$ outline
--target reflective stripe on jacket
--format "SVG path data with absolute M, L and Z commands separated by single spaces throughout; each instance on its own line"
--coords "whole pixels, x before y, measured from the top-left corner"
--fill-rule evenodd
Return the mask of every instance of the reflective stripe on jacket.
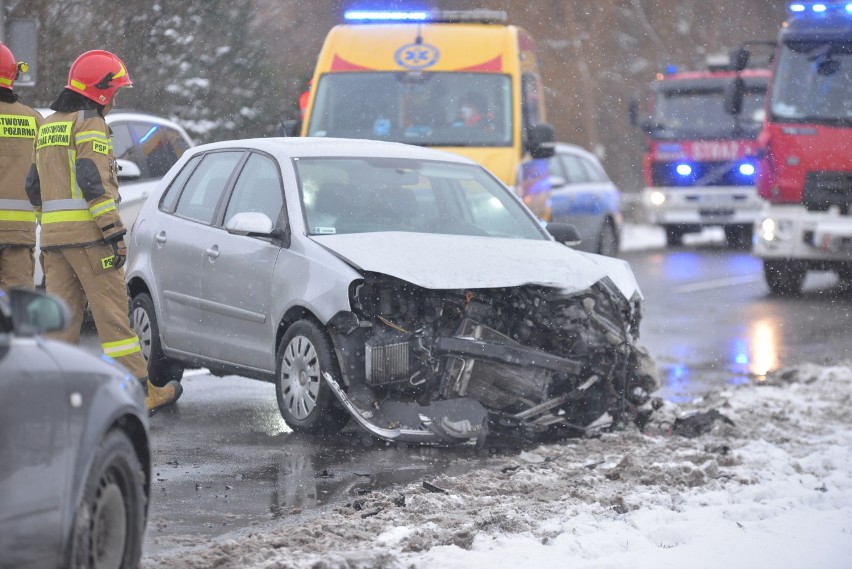
M 35 245 L 35 232 L 36 216 L 25 191 L 25 183 L 32 159 L 35 136 L 44 119 L 38 112 L 27 106 L 17 102 L 12 103 L 0 102 L 0 245 Z
M 41 246 L 46 249 L 65 246 L 80 246 L 107 241 L 121 236 L 126 232 L 117 210 L 118 195 L 117 170 L 110 137 L 111 133 L 104 119 L 95 111 L 80 111 L 69 113 L 56 113 L 48 117 L 40 128 L 36 139 L 35 166 L 27 181 L 27 193 L 41 219 Z

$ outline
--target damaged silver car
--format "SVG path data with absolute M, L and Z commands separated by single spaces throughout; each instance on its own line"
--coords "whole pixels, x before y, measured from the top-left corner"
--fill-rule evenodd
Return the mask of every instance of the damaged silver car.
M 326 434 L 338 431 L 352 420 L 377 438 L 430 445 L 484 441 L 490 434 L 545 441 L 631 421 L 647 404 L 658 383 L 655 362 L 638 343 L 642 295 L 626 261 L 575 251 L 565 244 L 577 237 L 571 227 L 552 223 L 546 230 L 516 197 L 485 169 L 465 158 L 425 148 L 371 141 L 320 139 L 255 139 L 209 144 L 192 149 L 175 165 L 143 208 L 133 228 L 127 277 L 132 299 L 131 315 L 155 384 L 180 378 L 186 367 L 206 367 L 216 375 L 236 374 L 275 382 L 280 414 L 293 430 Z

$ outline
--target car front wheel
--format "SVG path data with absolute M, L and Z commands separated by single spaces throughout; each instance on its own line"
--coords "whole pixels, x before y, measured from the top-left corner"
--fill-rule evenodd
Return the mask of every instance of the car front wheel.
M 322 376 L 326 371 L 339 380 L 340 376 L 331 341 L 317 325 L 306 319 L 291 325 L 280 342 L 277 354 L 276 394 L 280 412 L 286 423 L 295 431 L 321 434 L 338 432 L 349 420 L 348 412 L 340 406 Z
M 82 499 L 76 513 L 71 542 L 71 569 L 95 568 L 102 569 L 135 569 L 140 561 L 145 526 L 146 498 L 144 490 L 144 473 L 132 443 L 126 434 L 119 430 L 110 430 L 104 438 L 95 456 L 86 481 Z
M 163 387 L 171 381 L 180 381 L 184 371 L 183 366 L 165 356 L 161 348 L 159 329 L 152 298 L 147 293 L 140 293 L 133 297 L 131 305 L 131 319 L 132 325 L 140 341 L 142 351 L 147 363 L 149 378 L 152 384 L 158 387 Z

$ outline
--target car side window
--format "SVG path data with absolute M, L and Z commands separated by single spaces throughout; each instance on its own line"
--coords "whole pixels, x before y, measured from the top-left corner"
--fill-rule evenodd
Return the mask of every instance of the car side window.
M 205 155 L 198 167 L 193 171 L 180 193 L 174 213 L 185 218 L 208 224 L 212 223 L 218 204 L 234 168 L 243 156 L 244 152 L 211 152 Z
M 568 183 L 586 183 L 590 181 L 589 177 L 578 156 L 570 154 L 562 154 L 558 156 L 561 160 L 564 167 Z
M 134 153 L 134 142 L 128 125 L 124 124 L 115 124 L 110 126 L 112 134 L 113 151 L 116 159 L 122 159 L 131 161 L 137 163 L 136 157 Z
M 130 125 L 146 165 L 142 168 L 143 172 L 143 178 L 159 178 L 164 176 L 189 146 L 178 131 L 163 125 L 153 123 L 135 122 Z
M 187 180 L 201 160 L 201 155 L 196 155 L 189 160 L 174 179 L 165 192 L 160 202 L 160 210 L 168 212 L 172 212 L 182 189 Z
M 605 183 L 610 181 L 602 167 L 594 161 L 586 158 L 581 158 L 582 163 L 587 172 L 590 181 L 597 183 Z
M 566 174 L 563 167 L 562 163 L 559 158 L 559 155 L 557 154 L 547 160 L 548 171 L 550 176 L 556 176 L 567 180 Z
M 275 161 L 268 157 L 259 154 L 253 153 L 245 163 L 235 185 L 228 204 L 224 220 L 225 226 L 236 213 L 255 212 L 266 214 L 275 223 L 280 215 L 283 205 L 283 196 L 280 178 Z

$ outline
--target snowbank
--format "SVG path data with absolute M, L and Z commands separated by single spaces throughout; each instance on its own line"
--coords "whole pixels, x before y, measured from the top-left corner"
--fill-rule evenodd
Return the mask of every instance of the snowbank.
M 142 569 L 218 567 L 280 569 L 322 568 L 455 569 L 538 567 L 661 569 L 669 567 L 784 568 L 848 569 L 852 557 L 852 362 L 846 366 L 826 367 L 807 365 L 771 373 L 765 383 L 740 386 L 714 393 L 691 405 L 664 404 L 641 434 L 635 429 L 535 448 L 511 457 L 493 458 L 488 467 L 458 477 L 429 480 L 433 488 L 415 484 L 356 497 L 314 518 L 267 527 L 263 532 L 217 540 L 160 557 L 143 559 Z M 676 419 L 715 409 L 734 423 L 715 420 L 702 435 L 691 438 L 671 434 Z

